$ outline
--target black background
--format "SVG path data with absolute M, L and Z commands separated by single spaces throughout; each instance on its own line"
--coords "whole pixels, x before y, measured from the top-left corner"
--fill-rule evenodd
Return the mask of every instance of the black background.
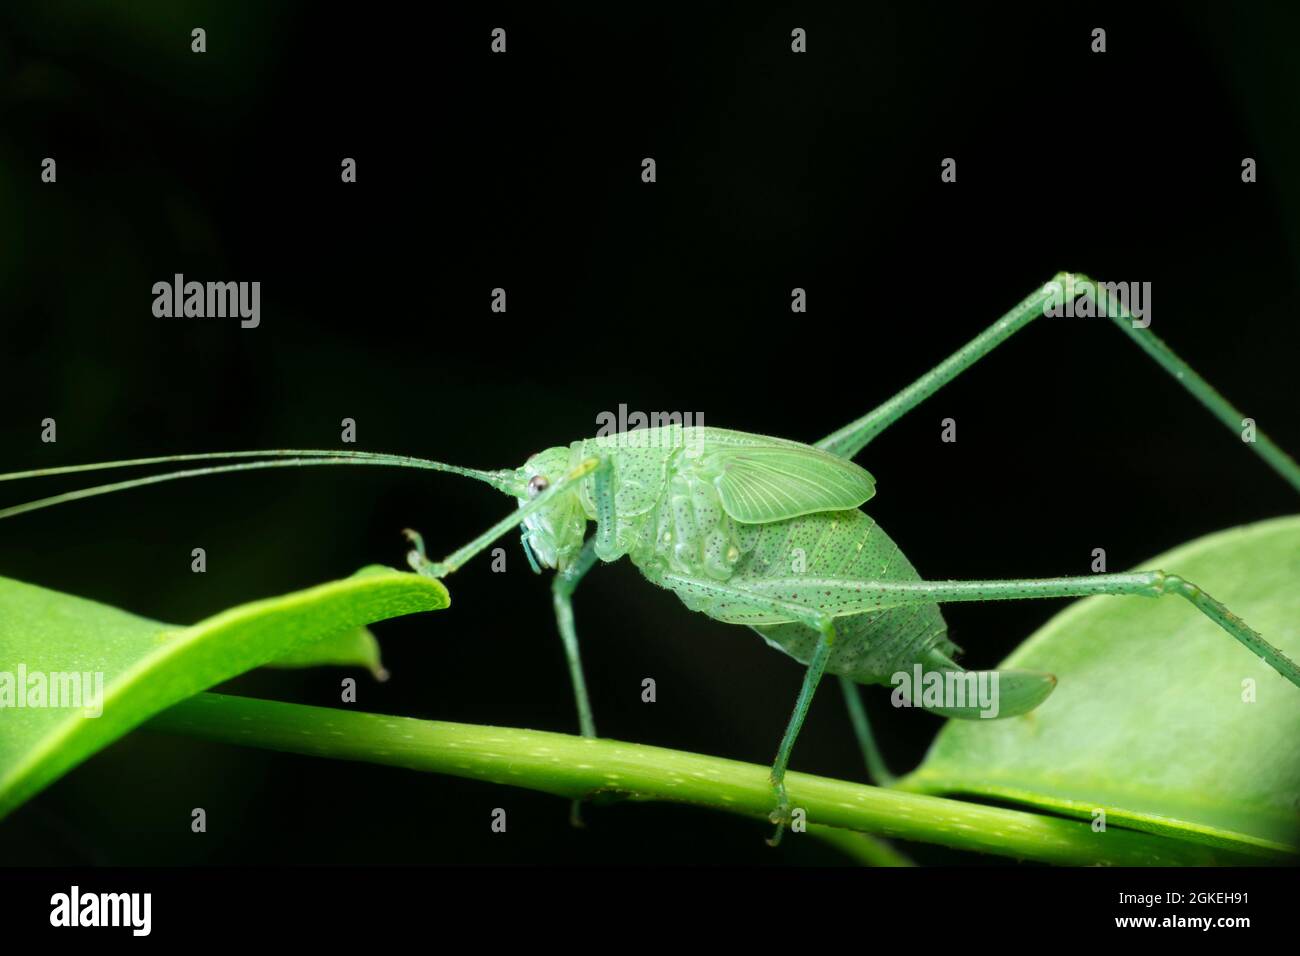
M 271 4 L 152 4 L 9 4 L 0 15 L 0 304 L 4 349 L 0 435 L 4 470 L 144 455 L 243 448 L 338 447 L 341 418 L 357 420 L 360 447 L 496 468 L 594 432 L 597 413 L 618 408 L 701 412 L 706 423 L 813 441 L 874 406 L 965 342 L 1059 269 L 1154 285 L 1152 328 L 1286 449 L 1300 449 L 1295 410 L 1300 261 L 1297 12 L 1244 5 L 1065 6 L 1051 11 L 926 5 L 562 11 Z M 885 434 L 859 459 L 879 480 L 871 510 L 925 577 L 984 578 L 1084 573 L 1097 546 L 1119 570 L 1211 530 L 1294 511 L 1292 492 L 1105 321 L 1041 320 Z M 0 852 L 9 863 L 366 862 L 837 862 L 835 851 L 803 840 L 768 851 L 760 824 L 669 805 L 592 809 L 587 831 L 570 830 L 561 800 L 488 784 L 135 734 L 98 755 L 0 825 Z M 403 563 L 402 526 L 419 527 L 439 554 L 463 543 L 514 505 L 480 485 L 410 471 L 319 469 L 183 482 L 15 518 L 0 535 L 0 572 L 177 623 L 348 574 L 365 563 Z M 578 594 L 576 613 L 601 734 L 763 763 L 771 761 L 802 672 L 748 631 L 695 617 L 624 564 L 596 569 Z M 360 681 L 360 708 L 393 714 L 564 731 L 577 729 L 548 589 L 511 542 L 504 576 L 480 559 L 451 579 L 451 611 L 378 625 L 391 682 Z M 153 318 L 151 285 L 178 272 L 195 279 L 262 281 L 262 326 Z M 991 666 L 1058 608 L 1054 603 L 952 606 L 945 613 L 969 666 Z M 792 761 L 796 769 L 861 780 L 860 759 L 837 692 L 818 697 Z M 339 671 L 252 673 L 223 688 L 256 696 L 337 705 Z M 940 721 L 888 708 L 885 690 L 865 693 L 894 767 L 915 765 Z M 77 485 L 7 486 L 5 504 Z M 930 847 L 911 847 L 922 862 L 979 862 Z M 792 287 L 808 289 L 808 315 L 789 313 Z M 495 806 L 509 810 L 508 836 L 488 832 Z M 492 27 L 508 29 L 508 54 L 489 53 Z M 193 806 L 208 809 L 209 833 L 189 833 Z M 38 181 L 42 157 L 58 159 L 58 184 Z M 208 29 L 208 53 L 189 52 L 191 27 Z M 190 573 L 190 549 L 207 549 L 207 575 Z M 808 54 L 789 52 L 793 27 L 808 30 Z M 58 444 L 40 443 L 42 418 L 58 420 Z M 488 310 L 495 286 L 508 289 L 508 314 Z M 1259 160 L 1259 183 L 1241 183 L 1244 156 Z M 343 156 L 358 160 L 358 183 L 339 181 Z M 939 162 L 955 156 L 959 181 L 940 183 Z M 957 419 L 958 442 L 939 442 L 942 418 Z M 1089 52 L 1095 26 L 1108 29 L 1108 52 Z M 657 679 L 658 703 L 640 702 L 642 678 Z M 644 156 L 657 159 L 658 183 L 640 182 Z

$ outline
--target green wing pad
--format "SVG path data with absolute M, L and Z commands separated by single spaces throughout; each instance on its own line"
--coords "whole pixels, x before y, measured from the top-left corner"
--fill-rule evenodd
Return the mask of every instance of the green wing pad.
M 708 466 L 717 473 L 714 483 L 724 510 L 734 519 L 743 523 L 763 523 L 787 519 L 813 513 L 856 509 L 873 496 L 875 483 L 871 475 L 856 464 L 807 446 L 767 446 L 724 448 L 709 454 Z

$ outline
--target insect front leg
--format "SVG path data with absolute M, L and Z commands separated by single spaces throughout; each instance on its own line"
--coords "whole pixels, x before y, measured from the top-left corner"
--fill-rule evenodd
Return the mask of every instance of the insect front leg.
M 596 738 L 596 731 L 581 661 L 572 608 L 572 596 L 581 580 L 596 562 L 595 539 L 591 538 L 586 542 L 578 558 L 571 566 L 556 574 L 552 581 L 553 601 L 558 628 L 563 642 L 576 701 L 581 732 L 584 737 Z
M 602 462 L 595 458 L 588 458 L 553 483 L 544 491 L 480 535 L 439 562 L 432 562 L 427 559 L 421 535 L 407 528 L 403 533 L 414 546 L 408 555 L 408 562 L 412 569 L 425 576 L 440 579 L 454 572 L 505 534 L 515 530 L 525 519 L 551 505 L 558 495 L 575 493 L 577 483 L 598 468 Z

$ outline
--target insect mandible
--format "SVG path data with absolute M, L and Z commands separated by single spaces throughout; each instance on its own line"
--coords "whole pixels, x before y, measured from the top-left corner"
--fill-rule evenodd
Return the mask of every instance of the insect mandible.
M 944 602 L 1057 598 L 1097 595 L 1180 596 L 1299 687 L 1300 667 L 1197 585 L 1159 570 L 1057 578 L 971 581 L 924 581 L 889 537 L 860 507 L 874 495 L 874 480 L 851 459 L 884 430 L 1038 316 L 1054 296 L 1080 294 L 1092 284 L 1085 277 L 1063 273 L 1036 291 L 968 344 L 875 409 L 813 445 L 719 428 L 673 425 L 581 440 L 541 451 L 517 469 L 483 471 L 412 457 L 355 451 L 293 450 L 182 455 L 43 469 L 0 475 L 5 480 L 185 461 L 256 459 L 160 474 L 83 489 L 0 510 L 1 518 L 79 499 L 180 478 L 265 468 L 320 465 L 397 466 L 454 473 L 485 482 L 518 500 L 518 509 L 439 563 L 428 560 L 421 535 L 409 530 L 411 566 L 421 574 L 442 579 L 513 529 L 522 528 L 523 547 L 534 570 L 553 569 L 553 606 L 567 657 L 583 736 L 596 736 L 574 625 L 572 595 L 593 565 L 627 557 L 651 583 L 673 591 L 688 608 L 722 622 L 750 626 L 772 645 L 806 666 L 805 676 L 771 770 L 776 842 L 793 815 L 784 773 L 815 691 L 826 672 L 838 675 L 868 767 L 876 779 L 886 776 L 854 684 L 883 684 L 918 667 L 959 690 L 978 677 L 995 687 L 996 708 L 960 696 L 922 707 L 953 718 L 1012 717 L 1035 709 L 1056 686 L 1052 674 L 1020 671 L 965 672 L 957 663 L 939 607 Z M 1122 306 L 1108 316 L 1230 429 L 1237 430 L 1243 416 Z M 1299 491 L 1300 466 L 1258 430 L 1251 448 Z

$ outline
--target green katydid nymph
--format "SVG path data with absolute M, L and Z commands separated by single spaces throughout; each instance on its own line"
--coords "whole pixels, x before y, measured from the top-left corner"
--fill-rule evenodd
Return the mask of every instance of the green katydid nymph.
M 409 530 L 411 567 L 437 579 L 448 575 L 505 534 L 522 527 L 524 549 L 534 570 L 552 569 L 554 608 L 571 675 L 583 735 L 596 736 L 579 654 L 571 600 L 579 581 L 596 563 L 628 558 L 650 582 L 674 592 L 688 608 L 721 622 L 750 626 L 769 643 L 806 666 L 805 677 L 771 771 L 777 838 L 793 812 L 784 781 L 789 758 L 815 691 L 826 673 L 838 674 L 869 769 L 877 780 L 886 776 L 853 684 L 890 684 L 899 673 L 963 677 L 939 607 L 944 602 L 1120 595 L 1180 596 L 1299 687 L 1300 667 L 1194 584 L 1160 570 L 1037 579 L 969 581 L 924 581 L 888 535 L 861 508 L 876 491 L 872 475 L 850 460 L 881 432 L 1039 315 L 1065 285 L 1075 295 L 1089 280 L 1064 273 L 1022 302 L 963 348 L 871 412 L 813 445 L 719 428 L 675 425 L 586 439 L 544 450 L 516 469 L 484 471 L 404 456 L 354 451 L 273 451 L 171 456 L 2 474 L 4 480 L 186 461 L 251 459 L 172 472 L 78 490 L 0 510 L 0 518 L 92 496 L 179 478 L 275 467 L 323 465 L 379 465 L 449 472 L 482 481 L 518 500 L 518 509 L 440 562 L 429 562 L 421 536 Z M 996 671 L 980 674 L 995 683 L 996 707 L 972 700 L 914 701 L 955 719 L 1026 714 L 1049 696 L 1057 681 L 1048 673 Z M 1122 307 L 1108 316 L 1217 417 L 1235 431 L 1243 416 Z M 1258 431 L 1252 449 L 1299 491 L 1300 466 Z

